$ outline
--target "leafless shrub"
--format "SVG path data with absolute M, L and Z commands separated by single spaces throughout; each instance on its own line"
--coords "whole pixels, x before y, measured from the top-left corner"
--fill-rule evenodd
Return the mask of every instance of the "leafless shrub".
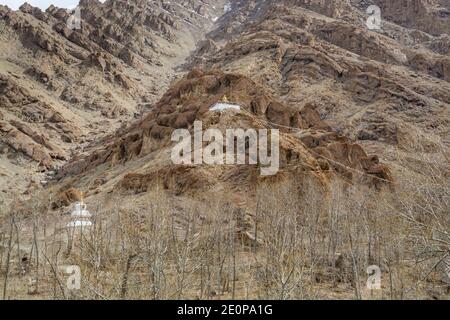
M 63 217 L 48 209 L 48 196 L 42 194 L 31 203 L 15 206 L 10 215 L 3 216 L 0 234 L 0 260 L 4 298 L 13 295 L 29 280 L 22 275 L 20 259 L 26 254 L 29 265 L 25 274 L 34 278 L 38 295 L 56 299 L 261 299 L 315 299 L 319 298 L 396 299 L 428 297 L 431 290 L 442 287 L 442 279 L 437 275 L 444 275 L 449 265 L 449 184 L 445 153 L 438 159 L 423 152 L 414 161 L 399 154 L 395 185 L 379 189 L 349 182 L 336 176 L 327 181 L 306 173 L 301 176 L 278 183 L 262 183 L 257 187 L 255 201 L 240 207 L 224 197 L 203 198 L 175 197 L 157 188 L 147 192 L 146 199 L 135 203 L 116 203 L 112 206 L 95 208 L 92 228 L 66 228 Z M 83 273 L 81 290 L 68 290 L 64 274 L 60 270 L 61 265 L 78 265 Z M 380 266 L 382 273 L 382 290 L 370 291 L 366 288 L 367 268 L 372 265 Z M 433 291 L 433 296 L 443 296 Z

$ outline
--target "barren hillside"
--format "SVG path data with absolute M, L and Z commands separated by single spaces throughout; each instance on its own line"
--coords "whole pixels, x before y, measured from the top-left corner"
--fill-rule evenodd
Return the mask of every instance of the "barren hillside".
M 32 268 L 50 268 L 60 260 L 79 265 L 88 276 L 83 289 L 69 294 L 75 298 L 227 299 L 231 298 L 330 299 L 449 299 L 449 243 L 450 43 L 450 3 L 445 0 L 384 1 L 320 0 L 151 1 L 81 0 L 81 30 L 67 28 L 68 12 L 52 7 L 43 12 L 24 4 L 18 13 L 0 6 L 0 183 L 4 212 L 1 241 L 23 227 L 11 262 L 26 257 L 28 274 L 43 284 L 33 295 L 67 297 L 64 289 L 54 289 L 57 275 L 41 275 Z M 225 136 L 228 128 L 279 130 L 280 168 L 273 176 L 261 175 L 262 165 L 197 165 L 174 164 L 170 157 L 175 143 L 170 138 L 177 128 L 193 134 L 199 120 L 203 130 L 216 129 Z M 78 234 L 65 232 L 72 204 L 78 200 L 86 203 L 94 215 L 92 227 Z M 366 269 L 378 265 L 384 278 L 381 290 L 371 291 L 366 288 Z M 369 29 L 367 8 L 373 3 L 381 9 L 380 29 Z M 24 295 L 25 277 L 13 268 L 11 272 L 16 295 Z M 236 104 L 241 110 L 210 111 L 216 102 Z M 45 261 L 30 256 L 38 243 L 45 248 Z M 251 158 L 251 146 L 245 144 L 244 156 Z
M 212 25 L 215 17 L 224 11 L 219 2 L 214 1 L 215 5 L 194 1 L 188 2 L 108 1 L 103 4 L 97 1 L 81 1 L 79 7 L 81 20 L 78 28 L 76 19 L 70 18 L 77 13 L 51 6 L 45 12 L 24 3 L 16 13 L 3 6 L 0 7 L 1 41 L 0 48 L 1 132 L 2 154 L 0 186 L 5 197 L 1 200 L 11 199 L 12 191 L 20 193 L 30 192 L 49 179 L 44 173 L 51 174 L 74 155 L 79 154 L 91 143 L 125 125 L 148 111 L 177 75 L 177 69 Z

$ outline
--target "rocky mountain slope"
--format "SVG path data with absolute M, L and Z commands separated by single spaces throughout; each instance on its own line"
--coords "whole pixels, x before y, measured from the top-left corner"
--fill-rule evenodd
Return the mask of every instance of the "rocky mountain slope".
M 417 30 L 406 29 L 389 21 L 383 21 L 383 29 L 376 32 L 369 30 L 365 24 L 364 13 L 351 6 L 348 1 L 334 1 L 329 5 L 322 5 L 320 1 L 296 1 L 297 6 L 279 5 L 267 7 L 262 13 L 259 6 L 254 9 L 261 17 L 256 20 L 238 16 L 229 16 L 224 27 L 211 33 L 214 40 L 219 43 L 231 34 L 235 24 L 240 35 L 220 49 L 215 49 L 203 64 L 207 68 L 219 68 L 233 72 L 237 70 L 265 84 L 286 102 L 299 105 L 313 103 L 323 119 L 327 120 L 333 128 L 352 139 L 361 141 L 374 151 L 381 152 L 387 147 L 400 145 L 404 149 L 415 143 L 429 144 L 431 149 L 435 140 L 443 140 L 448 144 L 449 95 L 449 73 L 448 34 L 443 31 L 438 37 Z M 385 16 L 395 14 L 386 7 Z M 239 18 L 245 22 L 236 24 Z
M 252 117 L 250 122 L 261 121 L 265 127 L 279 128 L 297 145 L 282 153 L 283 166 L 303 164 L 302 157 L 310 157 L 320 162 L 307 164 L 327 173 L 330 167 L 350 178 L 367 174 L 386 180 L 391 179 L 388 169 L 379 164 L 379 157 L 386 164 L 396 167 L 396 151 L 418 159 L 424 153 L 438 156 L 442 144 L 448 145 L 450 58 L 442 48 L 437 49 L 429 43 L 443 39 L 449 34 L 432 35 L 420 30 L 407 29 L 388 20 L 383 22 L 383 29 L 376 31 L 367 29 L 363 2 L 334 1 L 327 4 L 321 1 L 238 1 L 232 3 L 231 10 L 219 19 L 217 28 L 208 35 L 208 39 L 199 43 L 196 51 L 184 66 L 185 70 L 196 68 L 207 70 L 220 70 L 204 74 L 200 71 L 192 72 L 169 90 L 144 119 L 114 137 L 109 137 L 87 157 L 77 157 L 59 173 L 58 179 L 83 174 L 92 182 L 98 180 L 92 174 L 99 165 L 112 164 L 99 171 L 100 175 L 108 174 L 108 192 L 115 188 L 112 184 L 132 186 L 141 192 L 154 183 L 155 176 L 146 171 L 158 171 L 160 176 L 172 179 L 171 174 L 188 191 L 190 183 L 211 188 L 211 182 L 227 181 L 233 173 L 214 172 L 204 173 L 204 168 L 192 168 L 188 178 L 179 177 L 170 164 L 170 134 L 176 128 L 192 128 L 194 120 L 202 120 L 212 126 L 226 128 L 223 122 L 240 123 L 239 115 L 233 120 L 208 113 L 208 107 L 225 95 L 242 106 Z M 164 154 L 170 175 L 145 157 L 161 160 L 159 154 Z M 386 7 L 385 16 L 393 15 L 396 7 Z M 121 169 L 113 176 L 109 175 L 119 162 Z M 243 188 L 249 186 L 238 180 L 234 185 Z M 203 183 L 197 182 L 204 175 L 210 177 Z M 140 167 L 141 159 L 147 159 L 145 167 Z M 368 160 L 366 152 L 375 156 Z
M 45 12 L 24 3 L 16 13 L 0 5 L 0 43 L 1 155 L 1 188 L 5 198 L 10 198 L 13 189 L 19 193 L 28 192 L 49 178 L 39 172 L 52 172 L 92 142 L 112 132 L 148 111 L 177 75 L 176 66 L 180 65 L 189 54 L 223 9 L 220 2 L 194 1 L 108 1 L 103 4 L 94 0 L 82 0 L 78 12 L 50 6 Z M 77 17 L 79 11 L 81 22 Z
M 249 276 L 261 280 L 260 258 L 278 257 L 275 262 L 297 267 L 304 264 L 314 293 L 299 292 L 299 296 L 336 298 L 325 286 L 343 282 L 337 297 L 361 296 L 358 277 L 368 264 L 378 263 L 391 274 L 391 262 L 395 260 L 398 274 L 406 270 L 395 290 L 391 282 L 390 297 L 404 297 L 404 282 L 418 277 L 410 263 L 424 252 L 441 252 L 448 235 L 448 158 L 450 110 L 450 4 L 444 0 L 416 0 L 412 1 L 302 0 L 167 1 L 111 0 L 101 4 L 94 0 L 81 2 L 82 30 L 67 30 L 67 12 L 53 7 L 44 12 L 24 4 L 19 13 L 0 6 L 1 27 L 0 62 L 0 130 L 3 202 L 13 199 L 12 188 L 25 198 L 38 189 L 48 211 L 57 221 L 66 221 L 67 206 L 80 199 L 98 210 L 99 220 L 114 229 L 122 211 L 133 223 L 131 239 L 149 226 L 142 223 L 152 213 L 162 214 L 174 239 L 184 238 L 189 245 L 220 238 L 214 223 L 222 224 L 244 244 L 240 253 L 247 259 L 249 250 L 244 246 L 269 248 L 278 236 L 270 233 L 290 216 L 301 231 L 302 245 L 283 257 L 284 251 L 255 252 L 255 274 L 238 279 L 242 296 Z M 263 177 L 257 165 L 174 165 L 170 159 L 174 129 L 194 130 L 194 121 L 202 121 L 204 131 L 212 127 L 224 133 L 229 128 L 280 129 L 280 170 L 275 176 Z M 381 7 L 381 30 L 368 29 L 366 8 L 373 3 Z M 398 223 L 404 217 L 422 227 L 436 220 L 436 228 L 426 227 L 424 233 L 405 244 L 415 226 Z M 225 98 L 241 107 L 241 111 L 212 112 L 209 107 Z M 129 260 L 145 251 L 140 241 L 130 241 Z M 274 297 L 260 293 L 280 279 L 266 274 L 266 281 L 254 296 Z M 441 298 L 447 294 L 424 291 L 416 294 Z M 289 259 L 301 251 L 304 255 L 295 263 Z M 194 249 L 183 247 L 188 254 L 199 257 Z M 415 247 L 417 239 L 432 239 Z M 344 205 L 342 198 L 357 197 Z M 327 275 L 338 270 L 339 279 Z M 368 253 L 354 252 L 367 247 Z M 198 267 L 191 275 L 196 280 Z M 303 282 L 303 270 L 297 276 Z M 293 239 L 299 235 L 294 227 Z M 257 230 L 266 228 L 262 235 Z

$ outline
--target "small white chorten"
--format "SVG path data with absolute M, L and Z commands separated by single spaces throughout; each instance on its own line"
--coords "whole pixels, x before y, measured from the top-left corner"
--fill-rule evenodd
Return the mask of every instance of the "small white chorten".
M 81 202 L 77 202 L 74 204 L 74 208 L 71 214 L 71 217 L 73 217 L 73 220 L 67 224 L 67 227 L 70 228 L 83 227 L 87 227 L 92 226 L 93 223 L 88 219 L 92 217 L 92 214 L 87 210 L 87 206 L 82 200 Z
M 87 205 L 82 202 L 78 202 L 74 204 L 74 209 L 71 214 L 72 217 L 86 217 L 88 218 L 92 216 L 88 210 L 87 209 Z
M 92 222 L 90 221 L 73 221 L 69 223 L 68 222 L 67 227 L 71 228 L 80 227 L 87 227 L 92 226 Z
M 211 106 L 209 110 L 212 111 L 221 111 L 233 109 L 239 111 L 241 108 L 241 106 L 236 104 L 229 103 L 227 98 L 225 95 L 222 100 L 223 101 L 218 102 Z

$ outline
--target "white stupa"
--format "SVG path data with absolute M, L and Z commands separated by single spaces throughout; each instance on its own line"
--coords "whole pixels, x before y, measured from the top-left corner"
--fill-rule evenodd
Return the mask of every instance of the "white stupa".
M 222 101 L 218 102 L 211 106 L 209 110 L 212 111 L 221 111 L 233 109 L 234 110 L 238 110 L 238 112 L 241 108 L 241 106 L 236 104 L 229 103 L 227 98 L 225 95 L 224 98 L 223 97 Z
M 74 209 L 71 214 L 72 217 L 86 217 L 88 218 L 93 217 L 87 209 L 87 205 L 85 203 L 81 202 L 78 202 L 74 204 Z
M 70 228 L 83 227 L 87 227 L 92 226 L 93 223 L 91 222 L 89 218 L 91 218 L 92 214 L 87 210 L 87 206 L 82 200 L 81 202 L 77 202 L 74 204 L 74 208 L 71 214 L 71 217 L 73 217 L 73 220 L 67 224 L 67 227 Z
M 82 227 L 87 227 L 92 226 L 92 222 L 90 221 L 86 221 L 76 220 L 78 221 L 73 221 L 67 224 L 67 227 L 71 228 Z

